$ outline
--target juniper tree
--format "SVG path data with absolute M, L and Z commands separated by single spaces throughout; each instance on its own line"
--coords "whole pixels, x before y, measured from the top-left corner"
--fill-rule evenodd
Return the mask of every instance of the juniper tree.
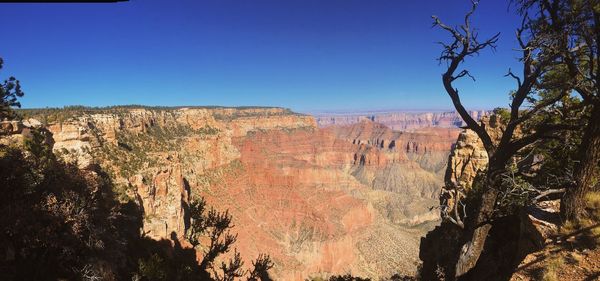
M 462 68 L 464 61 L 487 49 L 495 49 L 500 33 L 496 34 L 484 40 L 480 40 L 477 32 L 471 23 L 471 18 L 478 5 L 478 1 L 472 1 L 472 8 L 465 16 L 461 26 L 453 27 L 445 24 L 438 18 L 433 15 L 434 25 L 448 32 L 452 36 L 449 43 L 442 42 L 442 52 L 439 58 L 440 63 L 447 63 L 447 69 L 442 75 L 442 83 L 456 110 L 465 122 L 467 128 L 475 132 L 481 140 L 488 156 L 488 165 L 478 192 L 471 202 L 473 206 L 468 206 L 472 214 L 463 218 L 461 246 L 456 254 L 455 265 L 450 274 L 455 277 L 461 277 L 474 267 L 481 254 L 495 215 L 499 193 L 504 192 L 503 176 L 507 174 L 510 160 L 522 149 L 544 139 L 555 137 L 564 130 L 573 129 L 574 125 L 552 122 L 545 118 L 552 118 L 547 109 L 568 94 L 566 91 L 560 91 L 535 104 L 530 103 L 531 98 L 539 94 L 536 87 L 542 77 L 559 62 L 560 54 L 553 45 L 555 41 L 547 31 L 536 29 L 529 17 L 525 14 L 520 26 L 516 32 L 516 38 L 519 45 L 520 57 L 520 72 L 516 73 L 509 69 L 506 76 L 515 80 L 516 88 L 511 94 L 511 100 L 508 112 L 508 120 L 503 121 L 505 126 L 498 139 L 493 139 L 483 123 L 479 123 L 473 119 L 463 105 L 459 92 L 454 83 L 461 78 L 469 77 L 475 80 L 468 70 Z M 535 118 L 541 119 L 523 135 L 516 134 L 517 130 Z
M 582 98 L 581 108 L 576 109 L 587 113 L 585 117 L 586 124 L 582 127 L 583 133 L 577 154 L 573 172 L 573 182 L 567 189 L 566 194 L 561 203 L 561 212 L 565 220 L 577 220 L 581 218 L 585 206 L 583 198 L 592 187 L 594 183 L 594 175 L 600 160 L 600 67 L 599 63 L 600 41 L 600 0 L 517 0 L 520 10 L 524 14 L 531 13 L 535 14 L 536 21 L 532 23 L 535 28 L 541 32 L 553 34 L 551 45 L 539 47 L 541 51 L 545 51 L 551 46 L 560 56 L 560 60 L 566 78 L 560 82 L 568 86 Z

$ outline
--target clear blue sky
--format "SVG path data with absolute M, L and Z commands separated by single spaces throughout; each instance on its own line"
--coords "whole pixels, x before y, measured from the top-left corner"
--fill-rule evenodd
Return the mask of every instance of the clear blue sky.
M 431 15 L 439 15 L 446 23 L 459 24 L 470 5 L 466 0 L 140 0 L 113 4 L 0 4 L 0 25 L 2 32 L 0 55 L 6 61 L 0 79 L 14 74 L 21 81 L 26 94 L 22 101 L 24 107 L 51 107 L 76 104 L 98 106 L 122 104 L 173 105 L 221 105 L 228 106 L 251 105 L 281 106 L 300 111 L 320 110 L 389 109 L 451 109 L 451 104 L 441 85 L 440 75 L 444 69 L 436 61 L 440 48 L 435 42 L 449 39 L 447 34 L 431 27 Z M 514 82 L 503 76 L 510 67 L 516 68 L 514 30 L 520 19 L 509 10 L 507 1 L 483 0 L 474 19 L 482 37 L 502 31 L 497 53 L 487 52 L 471 60 L 470 67 L 477 80 L 460 83 L 465 102 L 469 108 L 491 108 L 508 104 L 508 93 Z

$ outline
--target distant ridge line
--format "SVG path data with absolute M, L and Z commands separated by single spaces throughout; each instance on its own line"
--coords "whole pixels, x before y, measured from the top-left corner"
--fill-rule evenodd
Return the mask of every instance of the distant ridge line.
M 382 124 L 394 130 L 404 131 L 427 127 L 462 128 L 465 124 L 461 117 L 457 112 L 452 110 L 444 111 L 409 111 L 405 110 L 399 111 L 387 111 L 372 112 L 338 113 L 328 114 L 324 113 L 318 114 L 312 114 L 316 120 L 318 127 L 327 127 L 337 125 L 342 125 L 342 126 L 354 124 L 368 120 Z M 469 110 L 468 112 L 475 120 L 479 120 L 482 116 L 489 115 L 490 110 Z
M 133 104 L 128 105 L 95 106 L 75 105 L 71 105 L 59 107 L 49 107 L 21 108 L 16 110 L 26 111 L 27 110 L 96 110 L 119 109 L 173 109 L 173 110 L 186 108 L 197 109 L 279 109 L 292 110 L 286 107 L 272 106 L 228 106 L 206 105 L 192 105 L 170 106 L 156 106 Z
M 380 110 L 367 110 L 345 111 L 334 111 L 336 110 L 328 111 L 301 111 L 301 112 L 315 116 L 333 116 L 331 115 L 340 116 L 357 116 L 379 114 L 407 113 L 455 113 L 457 112 L 453 109 L 399 109 L 384 109 Z M 471 109 L 473 110 L 468 110 L 468 112 L 491 112 L 491 109 Z

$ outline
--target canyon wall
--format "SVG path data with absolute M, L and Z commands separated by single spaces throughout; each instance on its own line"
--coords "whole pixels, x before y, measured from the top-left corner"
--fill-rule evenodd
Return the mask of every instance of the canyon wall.
M 129 108 L 114 108 L 78 112 L 60 111 L 33 117 L 46 120 L 53 135 L 55 153 L 82 166 L 98 163 L 113 177 L 120 200 L 134 200 L 144 211 L 143 233 L 154 239 L 170 239 L 174 233 L 181 241 L 186 230 L 186 205 L 195 198 L 203 195 L 209 204 L 220 210 L 228 209 L 233 216 L 239 237 L 236 246 L 247 263 L 261 253 L 269 253 L 276 263 L 273 274 L 278 280 L 303 280 L 308 277 L 350 273 L 361 276 L 377 278 L 397 273 L 413 274 L 418 262 L 419 238 L 439 220 L 438 212 L 428 208 L 437 205 L 439 188 L 443 185 L 443 173 L 450 149 L 458 134 L 458 128 L 415 128 L 410 132 L 399 132 L 369 120 L 343 126 L 318 127 L 315 118 L 278 108 L 183 108 L 171 109 Z
M 357 113 L 316 113 L 315 116 L 318 126 L 323 127 L 336 125 L 341 126 L 359 123 L 364 120 L 368 120 L 382 124 L 393 130 L 405 131 L 429 127 L 452 128 L 460 127 L 465 125 L 460 116 L 455 112 L 417 112 L 393 111 L 391 112 L 368 112 L 356 114 Z M 476 120 L 490 113 L 481 109 L 480 111 L 470 111 L 469 114 Z

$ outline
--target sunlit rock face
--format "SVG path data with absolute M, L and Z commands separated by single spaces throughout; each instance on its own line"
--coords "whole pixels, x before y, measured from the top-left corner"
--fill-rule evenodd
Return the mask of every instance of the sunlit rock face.
M 314 117 L 294 113 L 280 108 L 186 108 L 170 109 L 118 108 L 71 114 L 59 121 L 50 122 L 49 127 L 54 135 L 55 152 L 68 161 L 75 161 L 82 166 L 98 163 L 113 177 L 119 197 L 123 200 L 133 200 L 144 209 L 143 233 L 155 239 L 172 238 L 173 232 L 182 240 L 186 225 L 186 205 L 196 197 L 204 196 L 209 204 L 220 210 L 228 209 L 234 218 L 235 229 L 239 234 L 236 246 L 248 264 L 260 253 L 270 253 L 276 264 L 272 274 L 279 280 L 303 280 L 308 277 L 350 273 L 375 279 L 396 273 L 413 274 L 418 260 L 419 237 L 440 219 L 437 212 L 429 208 L 436 205 L 450 149 L 458 136 L 459 129 L 414 125 L 410 132 L 399 132 L 369 120 L 342 126 L 318 127 Z
M 456 142 L 452 148 L 448 162 L 445 178 L 445 182 L 452 182 L 465 188 L 470 189 L 476 176 L 480 173 L 484 172 L 487 167 L 488 161 L 488 155 L 482 142 L 474 131 L 467 129 L 463 129 L 460 133 Z M 495 114 L 490 116 L 485 116 L 479 121 L 484 127 L 493 142 L 498 143 L 506 126 L 500 121 L 500 117 Z M 515 136 L 520 137 L 521 133 L 520 128 L 515 129 Z
M 458 185 L 470 188 L 476 175 L 481 172 L 487 167 L 488 159 L 488 155 L 481 141 L 475 132 L 469 130 L 465 130 L 460 133 L 456 143 L 451 152 L 448 164 L 448 174 L 446 175 L 446 179 L 457 183 Z

